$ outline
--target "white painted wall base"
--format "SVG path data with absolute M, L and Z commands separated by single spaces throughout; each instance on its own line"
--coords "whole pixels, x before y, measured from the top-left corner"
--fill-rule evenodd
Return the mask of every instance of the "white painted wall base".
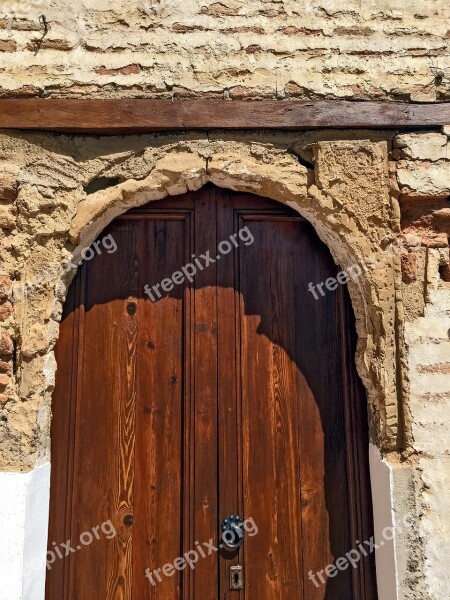
M 377 576 L 378 600 L 404 600 L 405 596 L 402 590 L 408 589 L 404 584 L 408 578 L 408 560 L 409 550 L 414 543 L 414 533 L 411 521 L 417 523 L 417 511 L 414 491 L 414 473 L 412 469 L 399 463 L 390 463 L 382 457 L 377 447 L 370 444 L 369 455 L 374 518 L 374 532 L 375 542 L 379 547 L 375 553 Z M 393 539 L 390 539 L 392 533 Z
M 374 517 L 374 527 L 375 541 L 378 546 L 383 541 L 383 546 L 375 554 L 377 577 L 378 596 L 379 600 L 398 600 L 397 589 L 397 578 L 394 542 L 386 543 L 383 537 L 382 532 L 385 527 L 392 527 L 394 522 L 391 492 L 391 470 L 388 464 L 383 460 L 377 447 L 370 443 L 369 455 Z
M 0 514 L 2 525 L 2 536 L 0 546 L 0 600 L 44 600 L 45 590 L 47 537 L 48 533 L 48 516 L 50 489 L 50 462 L 26 474 L 6 472 L 0 473 Z M 370 444 L 370 465 L 374 514 L 375 540 L 377 544 L 383 543 L 376 552 L 377 579 L 379 600 L 402 600 L 399 590 L 406 573 L 406 558 L 405 551 L 408 545 L 404 518 L 414 514 L 414 504 L 411 500 L 411 470 L 396 464 L 391 464 L 382 458 L 376 446 Z M 396 527 L 395 537 L 393 541 L 388 540 L 382 535 L 385 527 Z
M 50 463 L 47 463 L 28 473 L 0 472 L 0 516 L 2 525 L 0 549 L 0 600 L 43 600 L 45 591 L 47 533 L 48 529 L 48 515 L 50 484 Z

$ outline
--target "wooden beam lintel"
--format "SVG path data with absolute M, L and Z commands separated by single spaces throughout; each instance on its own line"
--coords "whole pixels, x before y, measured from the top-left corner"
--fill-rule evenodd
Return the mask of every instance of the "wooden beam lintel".
M 7 129 L 55 131 L 68 133 L 101 134 L 111 135 L 162 131 L 228 129 L 268 129 L 301 130 L 323 128 L 382 128 L 433 127 L 450 124 L 450 103 L 421 104 L 381 101 L 374 102 L 352 101 L 307 101 L 277 100 L 243 101 L 128 99 L 0 99 L 0 128 Z

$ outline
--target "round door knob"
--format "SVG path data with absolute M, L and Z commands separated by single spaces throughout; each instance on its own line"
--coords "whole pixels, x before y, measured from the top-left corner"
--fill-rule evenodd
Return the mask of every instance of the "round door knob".
M 225 547 L 231 550 L 237 549 L 244 543 L 244 524 L 241 518 L 237 515 L 230 515 L 224 519 L 221 526 L 222 534 L 222 540 Z

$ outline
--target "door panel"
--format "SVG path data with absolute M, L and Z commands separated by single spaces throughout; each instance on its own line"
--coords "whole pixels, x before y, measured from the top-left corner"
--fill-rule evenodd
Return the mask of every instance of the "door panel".
M 353 364 L 355 340 L 351 309 L 345 289 L 316 300 L 307 290 L 307 283 L 323 281 L 338 270 L 310 225 L 292 211 L 268 200 L 207 186 L 198 192 L 147 205 L 115 220 L 101 236 L 112 234 L 118 248 L 114 254 L 102 253 L 81 267 L 67 297 L 56 354 L 58 365 L 52 421 L 52 478 L 49 550 L 68 539 L 76 551 L 53 564 L 47 578 L 47 599 L 196 600 L 375 600 L 373 555 L 353 571 L 344 571 L 317 588 L 308 577 L 353 548 L 355 540 L 369 539 L 373 532 L 368 477 L 367 403 Z M 218 545 L 221 519 L 233 513 L 255 522 L 257 535 L 247 535 L 240 550 L 209 552 L 203 543 Z M 208 252 L 215 260 L 153 303 L 144 291 Z M 194 549 L 199 557 L 194 569 L 166 569 L 179 557 Z M 230 591 L 230 566 L 243 565 L 244 585 L 242 591 Z M 254 241 L 239 239 L 228 254 L 217 247 L 246 226 Z M 98 527 L 110 519 L 118 535 L 108 538 Z M 93 533 L 90 545 L 79 540 L 84 531 Z
M 298 405 L 308 389 L 295 364 L 295 332 L 294 325 L 295 301 L 293 285 L 293 259 L 291 237 L 303 226 L 296 222 L 273 221 L 269 217 L 259 220 L 243 221 L 250 227 L 255 239 L 254 244 L 242 251 L 240 259 L 241 321 L 241 337 L 242 423 L 244 510 L 255 522 L 264 524 L 257 536 L 248 539 L 246 546 L 246 597 L 265 599 L 300 598 L 302 593 L 302 540 L 300 467 L 299 456 L 299 422 Z
M 143 574 L 148 567 L 151 571 L 171 561 L 180 554 L 184 541 L 183 529 L 184 521 L 184 465 L 190 450 L 183 426 L 184 414 L 187 409 L 183 387 L 184 375 L 184 297 L 180 294 L 157 302 L 145 302 L 141 295 L 137 300 L 138 357 L 136 374 L 137 380 L 135 405 L 136 443 L 134 470 L 134 490 L 135 497 L 133 531 L 133 592 L 129 598 L 180 598 L 181 578 L 178 572 L 171 577 L 153 578 L 160 594 L 155 596 L 153 587 Z M 189 251 L 189 232 L 191 215 L 156 214 L 154 218 L 132 221 L 134 227 L 140 230 L 140 247 L 137 278 L 139 292 L 146 284 L 160 281 L 183 264 Z
M 84 548 L 82 542 L 82 534 L 111 519 L 117 530 L 122 511 L 132 511 L 133 491 L 130 473 L 134 450 L 134 423 L 129 413 L 135 394 L 136 330 L 132 319 L 124 309 L 124 301 L 109 299 L 104 281 L 108 281 L 118 298 L 134 293 L 136 286 L 133 282 L 133 265 L 136 248 L 136 231 L 121 222 L 115 230 L 116 244 L 123 244 L 124 250 L 118 258 L 114 271 L 110 270 L 107 253 L 98 256 L 91 269 L 84 270 L 80 279 L 80 288 L 86 291 L 86 303 L 80 308 L 81 316 L 78 347 L 84 349 L 79 353 L 76 390 L 76 408 L 73 432 L 73 478 L 71 484 L 71 501 L 68 525 L 70 533 L 64 540 L 70 537 L 77 552 L 73 555 L 77 559 L 68 561 L 67 589 L 77 589 L 74 598 L 88 598 L 94 581 L 99 597 L 112 598 L 117 590 L 126 598 L 131 586 L 129 569 L 131 549 L 130 539 L 126 531 L 110 541 L 103 535 Z M 102 577 L 106 569 L 108 578 Z M 86 542 L 91 537 L 86 533 Z
M 191 545 L 187 550 L 194 549 L 196 541 L 202 544 L 212 539 L 217 544 L 218 499 L 217 488 L 217 447 L 218 443 L 217 432 L 217 348 L 216 267 L 215 263 L 197 273 L 195 281 L 194 320 L 193 410 L 194 417 L 193 430 L 194 441 L 192 490 L 193 500 L 192 531 Z M 195 253 L 198 256 L 208 250 L 215 256 L 216 238 L 216 208 L 213 195 L 205 194 L 196 202 Z M 217 592 L 218 586 L 218 567 L 217 558 L 213 553 L 199 560 L 191 574 L 193 585 L 190 598 L 212 600 Z

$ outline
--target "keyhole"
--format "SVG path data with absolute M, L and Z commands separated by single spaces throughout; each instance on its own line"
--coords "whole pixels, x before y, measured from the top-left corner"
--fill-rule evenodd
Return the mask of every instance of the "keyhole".
M 235 590 L 239 590 L 243 589 L 243 578 L 242 567 L 240 566 L 234 566 L 236 567 L 231 567 L 230 580 L 230 588 L 233 592 Z

